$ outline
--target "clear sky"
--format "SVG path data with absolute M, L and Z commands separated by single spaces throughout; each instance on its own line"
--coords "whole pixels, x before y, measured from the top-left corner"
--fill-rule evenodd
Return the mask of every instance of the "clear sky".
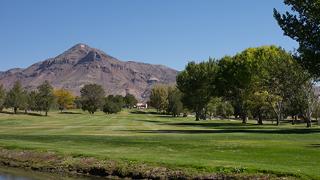
M 232 55 L 248 47 L 274 44 L 282 47 L 289 51 L 293 51 L 298 44 L 289 38 L 284 36 L 273 17 L 273 7 L 283 11 L 287 9 L 282 0 L 0 0 L 0 72 L 15 67 L 24 68 L 34 63 L 57 55 L 77 43 L 85 43 L 92 47 L 98 48 L 110 55 L 125 61 L 132 60 L 156 64 L 163 64 L 181 71 L 189 60 L 199 61 L 205 60 L 210 56 L 214 58 L 219 58 L 225 55 Z

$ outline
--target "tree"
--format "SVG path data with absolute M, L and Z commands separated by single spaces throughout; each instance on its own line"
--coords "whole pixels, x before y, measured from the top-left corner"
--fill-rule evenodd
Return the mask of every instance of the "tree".
M 117 95 L 118 96 L 109 95 L 106 99 L 105 97 L 105 102 L 103 106 L 103 112 L 108 113 L 106 114 L 111 114 L 120 112 L 122 108 L 123 104 L 120 100 L 119 102 L 119 96 Z
M 315 99 L 315 101 L 313 109 L 314 109 L 313 116 L 316 120 L 319 126 L 320 124 L 320 118 L 319 120 L 320 114 L 320 101 L 319 97 Z
M 12 88 L 7 94 L 5 101 L 5 106 L 9 108 L 13 108 L 15 114 L 17 114 L 17 111 L 20 106 L 24 103 L 24 94 L 22 86 L 20 81 L 16 81 L 13 86 Z
M 32 111 L 39 111 L 40 109 L 39 105 L 37 104 L 39 104 L 39 100 L 37 99 L 40 99 L 36 96 L 38 96 L 38 93 L 36 91 L 32 91 L 28 93 L 27 99 L 28 109 Z
M 78 109 L 81 109 L 82 108 L 81 97 L 76 96 L 74 100 L 75 107 Z
M 75 97 L 74 99 L 74 97 L 71 92 L 65 89 L 59 89 L 54 91 L 54 94 L 56 98 L 57 103 L 59 107 L 59 109 L 61 112 L 65 109 L 67 109 L 71 106 L 73 105 Z
M 167 96 L 168 102 L 168 107 L 167 112 L 171 114 L 174 117 L 179 116 L 180 114 L 183 110 L 183 105 L 181 101 L 182 93 L 175 87 L 168 87 L 168 98 Z
M 263 118 L 264 114 L 268 111 L 270 105 L 268 101 L 268 99 L 269 95 L 267 91 L 264 91 L 260 92 L 256 92 L 251 95 L 249 99 L 249 108 L 253 116 L 257 117 L 258 120 L 257 121 L 258 124 L 261 125 L 263 124 Z
M 224 118 L 230 117 L 234 112 L 233 106 L 227 101 L 219 101 L 221 102 L 217 105 L 216 112 L 218 116 L 220 116 Z
M 210 101 L 207 107 L 208 114 L 211 120 L 215 115 L 216 117 L 219 116 L 225 118 L 229 117 L 234 114 L 234 109 L 230 102 L 226 101 L 222 101 L 224 100 L 220 97 L 213 97 Z
M 119 95 L 115 95 L 114 97 L 113 95 L 113 102 L 114 102 L 119 105 L 120 109 L 121 108 L 125 106 L 125 101 L 123 96 Z
M 189 109 L 196 113 L 196 122 L 201 118 L 206 119 L 207 110 L 207 106 L 210 100 L 215 94 L 215 83 L 216 75 L 218 68 L 217 64 L 214 60 L 210 59 L 208 61 L 197 64 L 194 62 L 190 62 L 183 71 L 178 74 L 177 79 L 177 88 L 183 93 L 182 100 L 183 104 Z
M 308 81 L 302 86 L 301 91 L 301 95 L 302 102 L 301 100 L 302 108 L 303 109 L 301 109 L 303 117 L 307 125 L 307 127 L 311 127 L 312 125 L 312 117 L 313 113 L 315 110 L 315 105 L 319 97 L 320 96 L 317 96 L 315 92 L 314 85 L 311 81 Z
M 263 117 L 262 114 L 266 112 L 261 111 L 266 104 L 261 102 L 261 104 L 256 103 L 252 104 L 254 98 L 258 98 L 266 99 L 270 106 L 272 107 L 277 118 L 277 125 L 283 119 L 284 105 L 286 101 L 289 101 L 291 95 L 307 78 L 303 70 L 294 60 L 292 56 L 279 47 L 273 46 L 264 46 L 256 48 L 249 48 L 233 57 L 224 57 L 219 62 L 219 70 L 217 84 L 220 95 L 231 102 L 235 108 L 235 114 L 241 116 L 245 124 L 250 108 L 252 109 L 257 116 Z M 266 92 L 267 97 L 264 97 L 262 92 Z M 262 93 L 258 95 L 257 93 Z
M 52 104 L 53 104 L 54 100 L 55 96 L 54 98 L 53 88 L 48 81 L 44 81 L 42 84 L 37 87 L 38 92 L 37 95 L 37 104 L 40 110 L 44 111 L 45 112 L 45 116 L 47 116 Z
M 299 43 L 298 54 L 297 61 L 305 68 L 306 68 L 311 75 L 316 78 L 320 78 L 320 70 L 319 72 L 320 64 L 320 5 L 319 0 L 284 0 L 285 4 L 291 7 L 292 12 L 285 12 L 285 14 L 282 14 L 274 8 L 274 16 L 285 35 L 290 37 L 295 40 Z
M 23 94 L 21 97 L 22 98 L 21 103 L 19 107 L 20 110 L 24 110 L 25 112 L 26 115 L 29 109 L 29 103 L 28 105 L 29 101 L 29 99 L 28 95 L 29 97 L 29 93 L 26 89 L 25 91 L 24 89 Z
M 261 66 L 263 67 L 264 71 L 260 75 L 261 80 L 257 85 L 260 90 L 268 92 L 268 97 L 267 99 L 273 110 L 276 116 L 277 124 L 278 126 L 282 119 L 283 121 L 285 109 L 289 108 L 284 105 L 291 106 L 293 103 L 290 101 L 294 101 L 294 94 L 300 90 L 307 80 L 308 81 L 309 77 L 308 73 L 295 61 L 291 55 L 287 53 L 282 49 L 278 47 L 278 55 L 274 56 L 267 61 L 264 61 Z
M 221 98 L 216 97 L 212 97 L 207 106 L 207 112 L 211 120 L 212 118 L 213 117 L 218 116 L 218 110 L 217 110 L 219 105 L 221 102 L 222 101 Z
M 0 112 L 2 112 L 2 109 L 3 111 L 5 101 L 6 93 L 5 89 L 4 89 L 3 85 L 0 85 Z
M 163 85 L 156 85 L 151 89 L 150 100 L 150 105 L 157 109 L 158 112 L 163 112 L 167 110 L 168 103 L 167 99 L 168 95 L 167 86 Z
M 105 96 L 105 92 L 101 85 L 95 84 L 90 84 L 86 85 L 80 90 L 81 94 L 81 100 L 82 108 L 85 112 L 87 110 L 90 114 L 94 114 L 97 110 L 99 108 L 103 106 L 103 99 Z
M 131 109 L 132 108 L 138 103 L 138 102 L 134 95 L 130 94 L 126 94 L 126 96 L 124 98 L 125 105 L 126 107 Z

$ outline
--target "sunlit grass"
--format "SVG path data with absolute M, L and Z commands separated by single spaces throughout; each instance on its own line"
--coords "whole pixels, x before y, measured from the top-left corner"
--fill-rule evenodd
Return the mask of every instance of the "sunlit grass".
M 249 172 L 260 172 L 265 171 L 279 173 L 295 174 L 307 178 L 320 178 L 320 128 L 316 126 L 310 129 L 305 128 L 305 124 L 296 125 L 282 124 L 278 127 L 269 123 L 262 126 L 255 125 L 256 121 L 251 121 L 246 125 L 241 124 L 241 121 L 221 120 L 211 120 L 195 122 L 193 118 L 177 118 L 149 113 L 133 113 L 125 111 L 115 115 L 106 115 L 100 112 L 90 115 L 79 110 L 75 110 L 68 114 L 62 114 L 58 112 L 50 112 L 48 117 L 22 114 L 16 115 L 5 113 L 0 113 L 0 146 L 10 148 L 52 151 L 62 154 L 88 156 L 92 156 L 102 159 L 108 159 L 140 162 L 171 167 L 185 167 L 192 168 L 198 171 L 215 172 L 221 167 L 244 168 Z

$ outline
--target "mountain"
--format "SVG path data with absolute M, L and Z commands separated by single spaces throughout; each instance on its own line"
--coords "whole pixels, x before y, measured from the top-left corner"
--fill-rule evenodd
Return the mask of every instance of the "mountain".
M 47 80 L 52 84 L 54 88 L 64 88 L 71 91 L 76 95 L 80 95 L 80 90 L 84 85 L 92 83 L 100 84 L 105 89 L 107 94 L 117 94 L 124 95 L 128 93 L 135 95 L 140 101 L 146 101 L 150 94 L 150 90 L 155 83 L 168 84 L 174 84 L 178 71 L 175 70 L 162 65 L 155 65 L 130 61 L 121 61 L 109 55 L 98 49 L 92 48 L 85 44 L 77 44 L 63 53 L 55 57 L 36 63 L 25 69 L 16 68 L 0 73 L 0 84 L 3 84 L 7 89 L 12 87 L 15 81 L 20 80 L 23 86 L 30 90 L 35 89 L 38 85 Z

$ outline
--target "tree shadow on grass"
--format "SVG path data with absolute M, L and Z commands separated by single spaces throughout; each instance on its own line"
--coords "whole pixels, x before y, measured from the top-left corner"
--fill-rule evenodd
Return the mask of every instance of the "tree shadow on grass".
M 315 148 L 320 148 L 320 144 L 311 144 L 306 147 Z
M 33 112 L 27 112 L 29 113 L 21 112 L 17 112 L 16 114 L 13 112 L 5 111 L 4 111 L 0 112 L 0 113 L 4 114 L 15 115 L 23 115 L 38 116 L 44 116 L 42 114 Z
M 145 122 L 159 124 L 163 124 L 163 122 L 155 120 L 151 120 L 141 119 L 132 119 L 130 120 L 141 122 Z
M 127 130 L 130 131 L 142 133 L 146 133 L 165 134 L 207 134 L 232 133 L 252 133 L 271 134 L 303 134 L 320 133 L 320 129 L 272 129 L 224 129 L 217 129 L 213 130 Z
M 27 113 L 27 115 L 34 116 L 45 116 L 39 113 Z
M 70 115 L 75 114 L 84 114 L 80 112 L 61 112 L 58 114 L 72 114 Z
M 161 114 L 153 111 L 145 111 L 135 110 L 137 111 L 132 111 L 129 113 L 134 114 Z

